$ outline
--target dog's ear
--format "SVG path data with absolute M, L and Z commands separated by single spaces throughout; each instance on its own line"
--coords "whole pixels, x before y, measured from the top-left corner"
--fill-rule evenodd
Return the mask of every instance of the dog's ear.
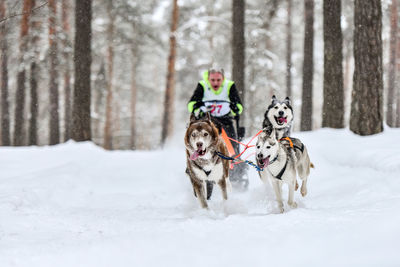
M 198 120 L 195 115 L 194 113 L 191 113 L 190 119 L 190 123 L 192 123 Z
M 289 97 L 286 97 L 284 101 L 285 104 L 290 106 L 291 105 L 291 101 Z
M 206 115 L 206 120 L 209 122 L 211 122 L 211 117 L 210 112 L 207 112 Z
M 277 103 L 278 101 L 275 95 L 273 95 L 272 98 L 271 104 L 273 105 Z

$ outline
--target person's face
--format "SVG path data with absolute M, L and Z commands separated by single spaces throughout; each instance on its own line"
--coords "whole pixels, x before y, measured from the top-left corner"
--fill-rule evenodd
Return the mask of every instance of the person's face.
M 223 77 L 221 73 L 211 73 L 213 74 L 209 74 L 209 81 L 213 89 L 216 91 L 219 89 L 223 81 Z

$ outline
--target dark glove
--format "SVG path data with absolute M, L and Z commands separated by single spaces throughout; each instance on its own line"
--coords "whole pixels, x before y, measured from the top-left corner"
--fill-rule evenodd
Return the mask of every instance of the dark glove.
M 234 113 L 238 114 L 239 110 L 239 109 L 236 104 L 237 103 L 230 103 L 230 108 Z
M 195 110 L 205 105 L 203 101 L 198 101 L 200 102 L 196 102 L 193 106 L 193 110 Z

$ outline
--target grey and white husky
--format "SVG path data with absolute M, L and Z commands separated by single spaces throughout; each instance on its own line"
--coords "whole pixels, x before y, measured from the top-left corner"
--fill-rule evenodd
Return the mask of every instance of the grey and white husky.
M 268 107 L 264 115 L 263 128 L 268 133 L 266 134 L 271 134 L 273 129 L 277 130 L 276 131 L 276 135 L 278 141 L 279 140 L 284 137 L 289 137 L 291 129 L 293 118 L 293 111 L 289 97 L 287 97 L 282 101 L 278 100 L 273 94 L 271 103 Z
M 295 159 L 291 156 L 291 153 L 286 145 L 276 139 L 276 130 L 272 130 L 270 135 L 264 131 L 258 137 L 256 145 L 256 157 L 257 165 L 265 170 L 260 172 L 260 177 L 263 182 L 267 184 L 269 179 L 275 192 L 280 212 L 284 212 L 282 198 L 282 184 L 285 183 L 288 185 L 288 205 L 294 208 L 298 206 L 294 199 L 294 191 L 297 190 L 297 181 L 296 176 L 298 175 L 302 181 L 301 189 L 300 191 L 303 198 L 307 193 L 307 180 L 310 173 L 310 167 L 313 167 L 306 148 L 303 144 L 301 149 L 294 149 Z M 292 140 L 297 141 L 298 139 L 291 138 Z

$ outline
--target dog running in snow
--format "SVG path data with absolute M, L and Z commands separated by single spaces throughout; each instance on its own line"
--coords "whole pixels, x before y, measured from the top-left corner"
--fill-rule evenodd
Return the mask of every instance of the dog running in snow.
M 191 116 L 189 125 L 186 131 L 184 140 L 186 149 L 187 165 L 186 173 L 187 173 L 191 181 L 195 195 L 198 199 L 202 208 L 208 208 L 207 200 L 210 199 L 214 183 L 217 183 L 221 187 L 223 199 L 227 201 L 227 188 L 230 188 L 229 175 L 228 177 L 229 167 L 229 161 L 221 159 L 216 153 L 218 151 L 227 156 L 228 152 L 224 142 L 220 136 L 216 127 L 211 120 L 210 114 L 208 112 L 205 118 L 197 120 L 193 113 Z
M 268 107 L 264 115 L 264 120 L 262 125 L 265 130 L 267 134 L 271 134 L 273 129 L 277 130 L 276 131 L 276 135 L 278 141 L 279 140 L 285 137 L 289 137 L 291 129 L 293 118 L 293 111 L 289 97 L 285 97 L 284 101 L 279 101 L 273 94 L 271 103 Z
M 292 138 L 290 139 L 295 141 L 298 146 L 299 142 L 302 146 L 297 149 L 294 149 L 295 159 L 293 157 L 287 146 L 276 139 L 276 130 L 272 130 L 271 135 L 264 131 L 259 135 L 256 145 L 256 157 L 257 165 L 265 170 L 260 172 L 260 178 L 264 183 L 268 183 L 268 178 L 270 180 L 275 192 L 276 198 L 280 212 L 284 212 L 282 198 L 282 184 L 285 183 L 288 185 L 288 203 L 291 208 L 296 208 L 297 204 L 294 200 L 294 191 L 298 189 L 296 172 L 302 181 L 301 189 L 300 191 L 303 198 L 307 193 L 307 180 L 310 173 L 310 167 L 313 167 L 306 148 L 298 139 Z

